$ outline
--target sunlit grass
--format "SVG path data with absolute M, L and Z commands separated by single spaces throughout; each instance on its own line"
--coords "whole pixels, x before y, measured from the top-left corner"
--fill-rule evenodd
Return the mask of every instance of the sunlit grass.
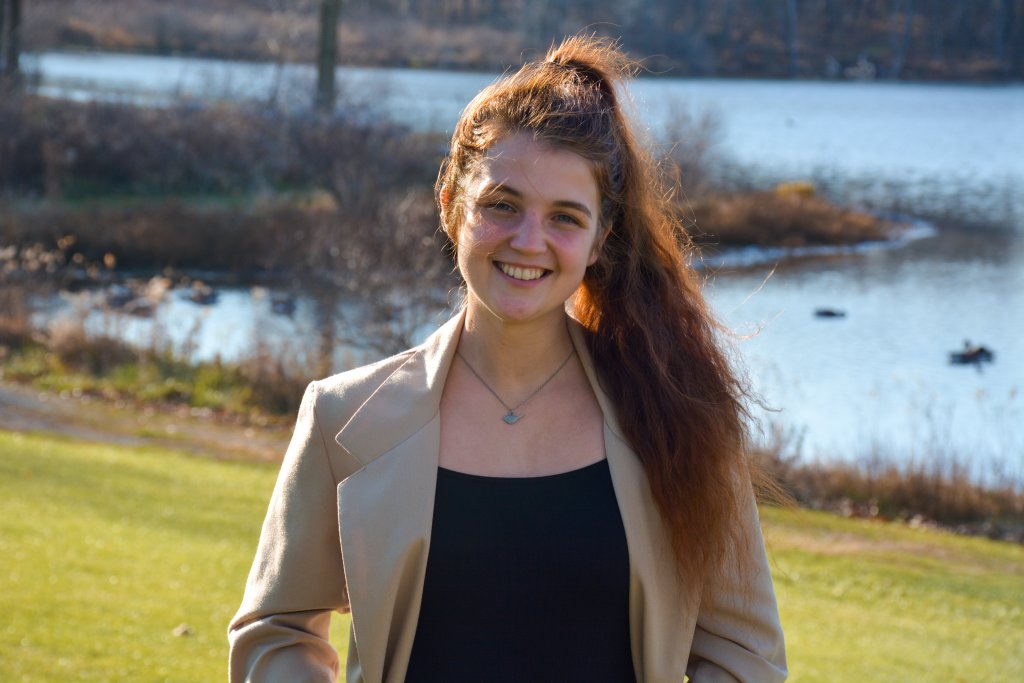
M 26 436 L 0 432 L 0 641 L 0 681 L 223 681 L 227 654 L 225 627 L 239 601 L 276 471 L 274 466 L 203 459 L 171 451 L 86 444 L 48 436 Z M 1024 681 L 1024 547 L 889 524 L 847 520 L 827 514 L 766 509 L 765 524 L 789 650 L 791 680 L 799 682 Z M 331 640 L 343 646 L 349 620 L 336 617 Z M 178 637 L 173 631 L 186 623 L 192 634 Z
M 1024 546 L 892 524 L 846 519 L 820 512 L 765 510 L 765 524 L 794 681 L 809 682 L 855 681 L 894 682 L 1020 681 L 1024 675 Z
M 0 432 L 0 614 L 0 681 L 216 681 L 226 679 L 226 625 L 237 607 L 275 475 L 275 467 L 219 462 L 158 450 L 121 448 Z M 172 631 L 185 623 L 192 634 L 178 637 Z
M 192 363 L 169 350 L 134 348 L 112 338 L 85 339 L 84 329 L 78 329 L 73 343 L 53 350 L 33 341 L 25 342 L 0 356 L 0 378 L 32 385 L 45 391 L 76 396 L 93 396 L 112 401 L 124 400 L 153 405 L 177 405 L 208 409 L 238 416 L 269 419 L 277 415 L 293 414 L 308 378 L 295 376 L 288 364 L 257 353 L 244 361 L 227 363 L 218 360 Z

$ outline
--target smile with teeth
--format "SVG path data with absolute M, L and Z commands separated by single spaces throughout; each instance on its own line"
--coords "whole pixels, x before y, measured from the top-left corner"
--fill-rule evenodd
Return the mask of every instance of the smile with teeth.
M 542 268 L 513 266 L 508 264 L 498 262 L 496 265 L 506 275 L 514 279 L 525 281 L 529 281 L 536 280 L 544 276 L 548 271 Z

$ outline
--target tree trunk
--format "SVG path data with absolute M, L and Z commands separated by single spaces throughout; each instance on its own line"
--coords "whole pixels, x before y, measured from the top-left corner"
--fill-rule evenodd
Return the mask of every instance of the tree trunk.
M 1013 15 L 1012 0 L 1001 0 L 997 9 L 996 22 L 994 29 L 994 55 L 999 62 L 1001 66 L 1007 66 L 1008 62 L 1006 59 L 1006 40 L 1013 22 Z
M 1024 3 L 1015 3 L 1011 10 L 1010 26 L 1007 41 L 1007 56 L 1006 61 L 1011 74 L 1015 74 L 1015 78 L 1020 78 L 1024 70 Z
M 786 10 L 786 39 L 789 62 L 789 73 L 790 77 L 796 77 L 799 71 L 798 58 L 798 18 L 796 0 L 787 0 L 785 8 Z
M 318 58 L 318 77 L 315 101 L 315 108 L 319 111 L 326 113 L 332 113 L 335 107 L 336 99 L 336 91 L 335 74 L 337 62 L 337 28 L 340 12 L 340 0 L 322 0 L 320 15 L 320 34 Z
M 912 33 L 914 13 L 912 0 L 897 0 L 893 17 L 893 27 L 898 26 L 902 29 L 899 36 L 893 35 L 893 57 L 890 69 L 892 78 L 898 79 L 906 62 L 909 50 L 909 45 Z M 898 22 L 896 18 L 902 11 L 902 21 Z
M 6 18 L 3 22 L 4 35 L 5 61 L 4 75 L 13 80 L 19 76 L 20 33 L 21 15 L 21 0 L 6 0 L 7 10 Z

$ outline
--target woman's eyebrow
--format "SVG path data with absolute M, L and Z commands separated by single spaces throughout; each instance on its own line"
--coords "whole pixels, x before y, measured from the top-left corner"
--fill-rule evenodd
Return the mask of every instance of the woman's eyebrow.
M 554 202 L 554 205 L 563 208 L 573 209 L 583 214 L 588 218 L 592 218 L 592 212 L 585 204 L 578 202 L 567 200 L 561 200 Z
M 502 183 L 493 183 L 484 187 L 481 193 L 482 198 L 496 194 L 504 194 L 519 199 L 524 197 L 523 193 L 516 189 L 508 186 Z M 589 207 L 582 203 L 570 200 L 556 200 L 552 204 L 557 207 L 571 209 L 579 212 L 583 214 L 588 218 L 593 218 L 593 214 Z

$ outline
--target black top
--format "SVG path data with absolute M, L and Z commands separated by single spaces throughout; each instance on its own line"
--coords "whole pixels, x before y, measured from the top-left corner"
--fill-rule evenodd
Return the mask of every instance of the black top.
M 548 683 L 635 683 L 629 636 L 629 561 L 625 534 L 606 459 L 589 466 L 558 475 L 524 478 L 483 477 L 439 468 L 431 538 L 422 603 L 406 683 Z

